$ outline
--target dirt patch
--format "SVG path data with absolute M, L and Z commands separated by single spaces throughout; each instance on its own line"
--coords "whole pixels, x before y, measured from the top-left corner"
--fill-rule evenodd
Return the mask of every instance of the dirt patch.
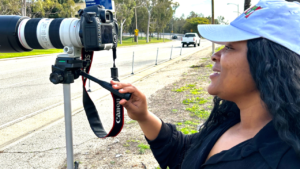
M 179 130 L 186 134 L 191 134 L 196 133 L 199 126 L 208 116 L 212 107 L 212 97 L 207 93 L 206 89 L 210 82 L 209 76 L 212 72 L 212 63 L 209 57 L 197 58 L 193 65 L 190 65 L 188 72 L 182 74 L 178 81 L 169 85 L 158 91 L 149 98 L 148 106 L 150 111 L 154 113 L 165 122 L 176 124 Z M 127 117 L 125 126 L 120 135 L 115 138 L 111 138 L 111 144 L 93 149 L 87 153 L 75 154 L 75 160 L 80 161 L 79 168 L 96 169 L 127 169 L 131 168 L 135 169 L 160 169 L 158 164 L 152 154 L 141 130 L 137 122 L 132 120 Z M 60 167 L 66 169 L 66 165 Z M 183 63 L 185 60 L 181 60 Z

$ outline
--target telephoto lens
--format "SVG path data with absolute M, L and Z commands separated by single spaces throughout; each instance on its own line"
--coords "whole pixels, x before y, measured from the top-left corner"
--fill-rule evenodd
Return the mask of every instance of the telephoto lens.
M 61 18 L 55 19 L 41 18 L 37 18 L 31 19 L 27 17 L 15 16 L 10 15 L 6 16 L 0 15 L 0 21 L 1 25 L 0 30 L 0 53 L 14 53 L 19 52 L 30 51 L 33 49 L 48 49 L 55 48 L 62 49 L 66 46 L 72 46 L 80 48 L 84 48 L 83 47 L 80 36 L 79 37 L 80 27 L 80 20 L 76 18 Z

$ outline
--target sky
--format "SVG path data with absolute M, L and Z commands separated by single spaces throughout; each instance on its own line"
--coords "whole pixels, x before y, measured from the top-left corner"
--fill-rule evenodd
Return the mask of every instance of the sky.
M 176 11 L 175 16 L 180 18 L 182 14 L 184 14 L 186 18 L 187 17 L 191 11 L 204 14 L 204 16 L 211 16 L 211 0 L 173 0 L 173 2 L 178 2 L 180 5 Z M 240 15 L 244 10 L 244 0 L 214 0 L 215 12 L 215 19 L 219 16 L 224 16 L 226 21 L 230 22 L 229 23 L 235 19 L 238 15 L 236 11 L 237 11 L 237 5 L 227 5 L 227 3 L 239 4 L 239 9 Z M 259 0 L 251 0 L 251 5 L 253 5 L 257 4 Z

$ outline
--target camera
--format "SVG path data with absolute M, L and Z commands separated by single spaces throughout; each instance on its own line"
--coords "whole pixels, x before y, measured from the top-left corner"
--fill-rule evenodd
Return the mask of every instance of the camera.
M 86 51 L 92 51 L 109 50 L 117 47 L 118 37 L 118 24 L 111 11 L 106 9 L 100 5 L 97 5 L 88 7 L 78 12 L 80 19 L 74 18 L 60 18 L 56 19 L 42 18 L 32 18 L 12 15 L 4 16 L 0 16 L 0 53 L 10 53 L 30 51 L 33 49 L 49 49 L 54 48 L 63 49 L 64 47 L 71 46 L 77 48 L 85 48 Z

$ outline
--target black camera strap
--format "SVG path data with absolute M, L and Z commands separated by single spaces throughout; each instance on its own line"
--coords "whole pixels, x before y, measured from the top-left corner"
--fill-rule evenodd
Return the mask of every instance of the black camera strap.
M 121 131 L 123 127 L 124 121 L 124 110 L 123 106 L 119 104 L 119 103 L 122 98 L 112 93 L 111 94 L 113 98 L 113 111 L 114 119 L 113 126 L 109 133 L 106 132 L 102 124 L 101 120 L 99 116 L 96 108 L 87 91 L 85 85 L 86 87 L 87 78 L 82 76 L 83 84 L 83 105 L 91 128 L 97 137 L 101 138 L 110 137 L 114 137 L 118 135 Z M 82 70 L 83 72 L 88 74 L 92 65 L 93 56 L 94 52 L 90 51 L 85 51 L 85 49 L 82 49 L 81 55 L 81 59 L 87 63 Z M 113 68 L 111 68 L 112 77 L 114 81 L 119 81 L 118 78 L 118 73 L 117 69 L 115 65 L 116 53 L 116 49 L 113 49 L 113 55 L 114 63 Z

